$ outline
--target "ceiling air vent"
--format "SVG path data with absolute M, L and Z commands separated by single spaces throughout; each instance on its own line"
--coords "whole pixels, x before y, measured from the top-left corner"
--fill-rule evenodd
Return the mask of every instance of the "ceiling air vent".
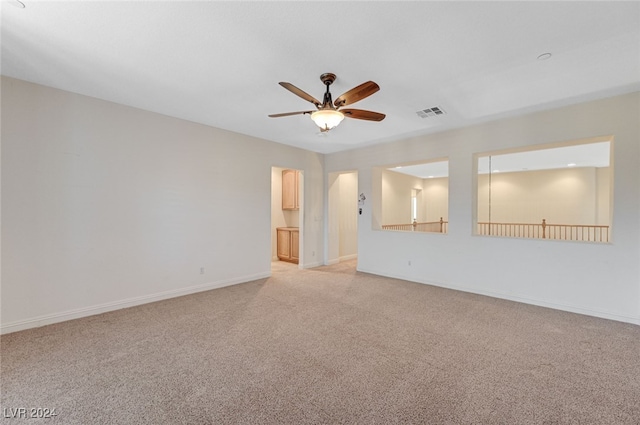
M 419 117 L 424 118 L 428 118 L 438 116 L 445 114 L 445 111 L 441 108 L 437 106 L 417 111 L 416 113 Z

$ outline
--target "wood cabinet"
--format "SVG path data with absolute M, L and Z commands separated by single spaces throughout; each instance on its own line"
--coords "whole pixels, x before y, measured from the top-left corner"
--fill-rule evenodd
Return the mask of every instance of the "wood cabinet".
M 295 227 L 285 227 L 283 228 L 277 228 L 277 256 L 282 261 L 286 261 L 298 264 L 299 258 L 299 228 Z
M 299 210 L 299 198 L 298 194 L 299 190 L 299 171 L 287 169 L 282 171 L 282 210 Z

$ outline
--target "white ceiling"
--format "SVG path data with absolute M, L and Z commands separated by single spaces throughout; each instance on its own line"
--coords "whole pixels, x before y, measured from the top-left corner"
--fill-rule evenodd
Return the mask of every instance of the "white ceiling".
M 602 142 L 588 143 L 531 150 L 517 152 L 483 155 L 478 157 L 478 174 L 488 174 L 490 167 L 493 172 L 514 172 L 557 169 L 575 167 L 610 167 L 610 156 L 611 146 L 609 141 Z M 448 160 L 390 167 L 389 170 L 422 178 L 448 177 Z
M 1 1 L 1 74 L 318 152 L 327 153 L 395 140 L 561 105 L 640 90 L 640 2 L 300 2 L 74 1 L 46 1 L 22 0 L 26 8 L 15 7 L 17 0 Z M 384 113 L 388 116 L 382 123 L 348 119 L 322 138 L 308 115 L 268 118 L 267 114 L 306 110 L 313 106 L 278 85 L 280 81 L 290 82 L 320 100 L 325 89 L 318 77 L 325 72 L 338 74 L 331 90 L 334 97 L 370 79 L 378 83 L 382 90 L 352 106 Z M 440 106 L 447 114 L 432 118 L 419 118 L 417 110 Z M 535 59 L 545 51 L 553 54 L 545 62 Z
M 448 160 L 443 161 L 439 161 L 393 167 L 387 169 L 389 170 L 421 178 L 431 178 L 448 177 Z
M 478 174 L 487 174 L 491 168 L 491 172 L 512 172 L 555 169 L 571 167 L 610 167 L 610 153 L 611 147 L 609 142 L 600 142 L 585 144 L 559 147 L 521 152 L 494 154 L 478 158 Z

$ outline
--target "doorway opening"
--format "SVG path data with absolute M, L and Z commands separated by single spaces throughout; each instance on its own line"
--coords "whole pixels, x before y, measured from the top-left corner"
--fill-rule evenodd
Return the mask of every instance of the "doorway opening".
M 357 258 L 358 227 L 358 173 L 354 171 L 328 173 L 328 179 L 327 226 L 328 230 L 326 259 L 325 264 L 329 265 Z
M 301 268 L 302 262 L 303 230 L 300 225 L 303 211 L 303 172 L 299 170 L 273 166 L 271 174 L 271 253 L 272 269 L 275 263 L 280 267 Z

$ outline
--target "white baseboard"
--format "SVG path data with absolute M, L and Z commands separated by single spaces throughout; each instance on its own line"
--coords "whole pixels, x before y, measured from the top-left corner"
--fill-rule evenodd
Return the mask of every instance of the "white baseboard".
M 352 255 L 342 256 L 338 258 L 329 260 L 325 262 L 325 265 L 332 265 L 337 264 L 343 261 L 354 260 L 352 259 L 357 259 L 357 254 L 350 254 Z
M 496 292 L 473 289 L 465 287 L 423 280 L 419 280 L 405 276 L 389 274 L 377 271 L 358 268 L 357 270 L 363 272 L 381 276 L 413 282 L 450 289 L 458 291 L 470 293 L 527 304 L 563 311 L 622 322 L 640 325 L 640 317 L 626 316 L 613 313 L 562 304 L 549 302 L 542 300 L 516 296 Z
M 222 281 L 213 282 L 137 297 L 102 304 L 98 305 L 65 311 L 22 320 L 10 323 L 4 323 L 0 325 L 0 334 L 5 334 L 38 327 L 61 322 L 90 316 L 121 309 L 177 297 L 224 287 L 270 277 L 272 273 L 260 273 Z

